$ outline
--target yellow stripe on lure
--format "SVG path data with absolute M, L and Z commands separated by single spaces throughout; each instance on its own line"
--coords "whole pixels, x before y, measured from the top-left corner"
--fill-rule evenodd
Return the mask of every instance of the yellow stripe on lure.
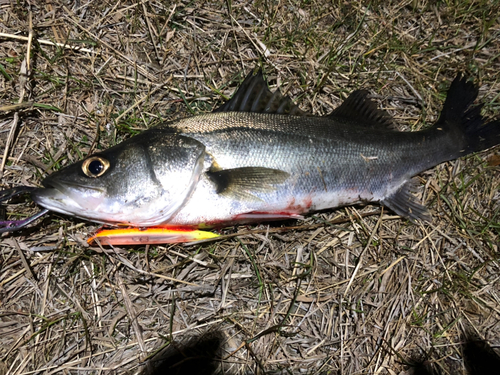
M 131 228 L 107 229 L 101 228 L 90 238 L 86 241 L 91 245 L 98 242 L 102 245 L 134 245 L 157 244 L 182 243 L 210 239 L 219 237 L 217 233 L 192 229 L 173 227 L 160 227 L 138 228 L 135 227 Z

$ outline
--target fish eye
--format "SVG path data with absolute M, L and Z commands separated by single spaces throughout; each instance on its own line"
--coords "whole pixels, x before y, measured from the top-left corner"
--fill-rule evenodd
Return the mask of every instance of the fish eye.
M 110 165 L 109 161 L 99 156 L 92 156 L 84 161 L 82 165 L 82 170 L 86 176 L 90 177 L 95 178 L 102 176 L 106 172 Z

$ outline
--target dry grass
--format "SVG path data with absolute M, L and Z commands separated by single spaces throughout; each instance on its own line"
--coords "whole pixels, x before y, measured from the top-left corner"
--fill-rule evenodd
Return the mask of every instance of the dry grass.
M 266 372 L 365 374 L 398 374 L 406 369 L 405 359 L 428 352 L 429 360 L 445 374 L 463 374 L 459 342 L 464 329 L 474 330 L 495 344 L 500 343 L 500 299 L 498 250 L 500 221 L 500 167 L 486 164 L 498 149 L 444 164 L 420 176 L 426 187 L 423 197 L 435 217 L 432 225 L 417 226 L 390 215 L 374 206 L 350 208 L 310 216 L 303 222 L 228 228 L 227 233 L 244 232 L 248 234 L 198 246 L 169 246 L 104 249 L 86 247 L 84 240 L 96 225 L 53 214 L 32 229 L 0 238 L 0 374 L 138 373 L 144 369 L 144 361 L 163 346 L 211 330 L 222 331 L 225 373 L 235 374 Z M 287 0 L 280 2 L 229 2 L 92 1 L 60 2 L 0 0 L 0 151 L 6 150 L 9 131 L 15 126 L 0 186 L 39 185 L 43 177 L 96 149 L 104 148 L 165 120 L 208 111 L 230 95 L 245 72 L 262 62 L 272 85 L 278 84 L 304 109 L 319 114 L 329 113 L 352 89 L 369 88 L 405 130 L 422 128 L 437 119 L 447 86 L 458 70 L 467 70 L 477 79 L 486 116 L 500 116 L 500 23 L 498 6 L 488 1 L 415 1 L 362 3 Z M 23 202 L 7 207 L 10 218 L 31 215 L 37 208 Z M 4 107 L 27 102 L 34 104 L 11 108 Z M 27 74 L 19 74 L 25 61 Z

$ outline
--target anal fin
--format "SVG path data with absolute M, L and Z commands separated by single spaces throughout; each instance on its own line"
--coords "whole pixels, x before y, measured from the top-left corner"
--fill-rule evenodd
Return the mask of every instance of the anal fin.
M 381 203 L 389 208 L 397 214 L 408 219 L 413 222 L 417 220 L 428 222 L 432 222 L 432 216 L 427 208 L 419 203 L 413 193 L 416 189 L 417 185 L 417 179 L 412 179 L 403 184 L 396 192 L 382 200 Z

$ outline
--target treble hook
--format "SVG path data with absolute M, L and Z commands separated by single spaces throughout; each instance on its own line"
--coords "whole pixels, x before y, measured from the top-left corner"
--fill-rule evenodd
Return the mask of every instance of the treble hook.
M 21 229 L 25 227 L 36 220 L 49 212 L 49 209 L 44 209 L 32 216 L 22 220 L 6 221 L 0 221 L 0 233 L 16 231 Z M 0 191 L 0 202 L 4 202 L 16 196 L 29 193 L 36 188 L 32 187 L 24 186 L 20 186 L 15 188 Z

